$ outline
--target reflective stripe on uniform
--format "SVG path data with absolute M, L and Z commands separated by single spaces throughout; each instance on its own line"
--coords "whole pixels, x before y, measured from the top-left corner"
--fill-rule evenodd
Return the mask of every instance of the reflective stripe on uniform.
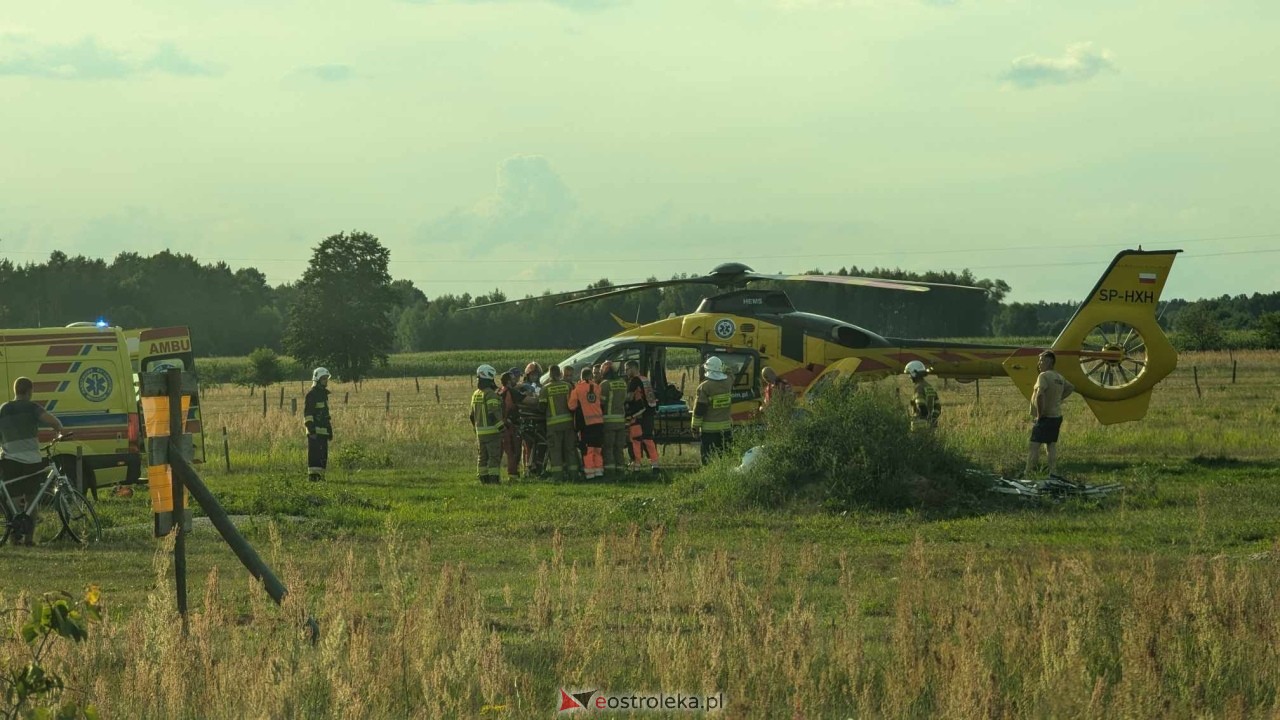
M 500 398 L 490 391 L 478 389 L 473 393 L 471 415 L 476 434 L 480 436 L 496 435 L 503 430 L 503 423 L 501 417 L 502 402 Z M 497 419 L 491 421 L 491 417 Z

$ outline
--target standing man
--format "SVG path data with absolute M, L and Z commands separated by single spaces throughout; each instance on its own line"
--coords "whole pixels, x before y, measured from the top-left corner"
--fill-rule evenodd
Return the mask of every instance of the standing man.
M 308 439 L 308 479 L 313 482 L 322 480 L 327 468 L 328 448 L 333 436 L 328 398 L 329 394 L 327 386 L 331 373 L 324 367 L 317 367 L 313 372 L 313 385 L 306 395 L 304 402 L 304 423 L 306 427 Z
M 1047 470 L 1050 478 L 1059 478 L 1056 468 L 1057 454 L 1056 446 L 1059 436 L 1062 421 L 1061 402 L 1074 391 L 1074 387 L 1060 374 L 1055 371 L 1056 356 L 1050 349 L 1040 353 L 1038 364 L 1040 372 L 1033 389 L 1030 410 L 1034 424 L 1031 431 L 1025 476 L 1029 479 L 1038 466 L 1041 444 L 1047 445 Z
M 654 428 L 656 409 L 658 405 L 656 395 L 647 377 L 641 375 L 639 361 L 630 360 L 625 363 L 625 370 L 628 381 L 628 396 L 625 413 L 631 424 L 629 430 L 632 452 L 636 469 L 640 467 L 642 452 L 648 455 L 652 473 L 660 472 L 658 455 L 654 435 Z
M 470 419 L 476 434 L 478 450 L 478 479 L 483 484 L 500 484 L 503 420 L 503 407 L 502 400 L 497 393 L 497 387 L 495 382 L 496 370 L 488 364 L 478 366 L 476 372 L 477 388 L 472 395 Z
M 771 367 L 766 366 L 761 373 L 763 381 L 762 394 L 762 403 L 760 408 L 762 412 L 772 405 L 794 399 L 794 393 L 791 385 L 777 374 Z
M 500 435 L 502 452 L 506 457 L 507 471 L 509 482 L 518 480 L 521 455 L 521 440 L 519 435 L 520 417 L 520 407 L 524 397 L 517 383 L 519 376 L 519 369 L 513 368 L 502 375 L 498 393 L 502 401 L 504 426 Z
M 571 459 L 577 452 L 577 442 L 573 422 L 573 415 L 568 406 L 569 397 L 572 389 L 562 377 L 560 366 L 552 365 L 549 370 L 549 380 L 543 388 L 540 397 L 546 419 L 547 435 L 547 470 L 551 473 L 561 473 L 565 480 L 569 479 L 570 474 L 576 471 L 576 462 Z
M 604 420 L 603 452 L 604 456 L 604 473 L 609 474 L 624 470 L 627 466 L 625 451 L 629 440 L 626 421 L 627 380 L 619 376 L 612 362 L 606 361 L 600 365 L 603 379 L 600 384 L 600 390 Z
M 720 452 L 732 443 L 732 383 L 724 369 L 723 361 L 718 356 L 712 356 L 704 363 L 705 379 L 696 390 L 692 424 L 694 431 L 700 434 L 702 464 L 706 463 L 713 453 Z
M 594 374 L 591 368 L 585 366 L 581 372 L 581 380 L 574 389 L 569 398 L 569 407 L 580 424 L 581 440 L 586 449 L 584 455 L 584 474 L 587 479 L 600 478 L 604 473 L 604 462 L 602 450 L 604 435 L 604 420 L 599 386 L 594 381 Z
M 32 400 L 33 383 L 28 377 L 18 377 L 13 384 L 14 400 L 0 404 L 0 481 L 10 480 L 39 472 L 44 466 L 44 460 L 41 456 L 38 437 L 40 424 L 52 426 L 58 435 L 63 434 L 64 428 L 58 419 Z M 11 486 L 10 492 L 20 511 L 25 510 L 28 494 L 34 494 L 43 478 L 36 475 Z M 34 545 L 34 539 L 30 536 L 22 537 L 14 534 L 14 545 Z
M 917 360 L 907 363 L 903 372 L 908 375 L 914 384 L 913 395 L 910 404 L 910 415 L 913 429 L 918 426 L 926 426 L 935 429 L 941 410 L 941 405 L 937 392 L 926 380 L 928 372 L 923 362 Z

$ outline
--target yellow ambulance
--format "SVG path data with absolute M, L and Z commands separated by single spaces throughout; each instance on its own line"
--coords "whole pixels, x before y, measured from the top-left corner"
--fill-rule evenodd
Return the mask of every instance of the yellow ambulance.
M 124 331 L 133 373 L 136 381 L 136 374 L 142 372 L 161 372 L 171 368 L 192 372 L 196 371 L 190 331 L 184 326 L 132 329 Z M 186 432 L 192 435 L 194 446 L 194 463 L 202 463 L 205 459 L 205 446 L 198 390 L 192 398 L 186 421 Z
M 6 400 L 11 398 L 13 380 L 25 376 L 34 383 L 33 399 L 58 418 L 73 437 L 59 444 L 57 461 L 75 481 L 76 451 L 82 448 L 85 490 L 122 482 L 135 482 L 140 476 L 141 460 L 139 451 L 141 426 L 131 363 L 123 330 L 100 323 L 81 323 L 65 328 L 0 329 L 0 383 Z M 40 442 L 48 442 L 52 437 L 52 429 L 41 428 Z

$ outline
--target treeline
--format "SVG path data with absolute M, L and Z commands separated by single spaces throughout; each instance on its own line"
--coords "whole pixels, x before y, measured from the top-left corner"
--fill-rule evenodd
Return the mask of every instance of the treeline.
M 0 259 L 0 327 L 56 326 L 102 318 L 121 327 L 190 325 L 204 355 L 241 356 L 263 346 L 280 352 L 298 287 L 292 283 L 272 287 L 259 269 L 233 269 L 224 263 L 202 264 L 193 256 L 165 251 L 149 256 L 126 252 L 109 261 L 53 252 L 46 262 L 19 264 Z M 408 280 L 393 281 L 394 301 L 389 318 L 395 334 L 394 352 L 545 347 L 581 347 L 619 331 L 613 315 L 628 322 L 644 322 L 693 311 L 713 287 L 700 285 L 680 285 L 563 307 L 547 299 L 461 313 L 464 308 L 510 299 L 499 290 L 480 296 L 444 294 L 431 300 Z M 967 272 L 908 273 L 896 270 L 850 267 L 837 273 L 980 286 L 989 293 L 942 289 L 923 294 L 820 283 L 782 283 L 798 309 L 839 318 L 890 337 L 1055 336 L 1076 310 L 1076 302 L 1003 303 L 1010 289 L 1005 280 L 978 278 Z M 1161 304 L 1161 323 L 1180 334 L 1183 347 L 1221 347 L 1231 330 L 1255 330 L 1259 345 L 1269 345 L 1268 328 L 1279 322 L 1280 292 L 1192 301 L 1174 299 Z M 588 287 L 610 288 L 608 279 Z

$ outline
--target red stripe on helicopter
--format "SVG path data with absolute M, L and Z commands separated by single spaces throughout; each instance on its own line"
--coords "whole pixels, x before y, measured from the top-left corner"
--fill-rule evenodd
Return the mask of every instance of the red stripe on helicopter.
M 895 353 L 888 356 L 898 360 L 902 365 L 912 361 L 919 361 L 927 363 L 930 361 L 924 356 L 912 353 Z
M 858 373 L 881 370 L 890 369 L 891 366 L 885 363 L 869 358 L 862 358 L 855 372 Z

